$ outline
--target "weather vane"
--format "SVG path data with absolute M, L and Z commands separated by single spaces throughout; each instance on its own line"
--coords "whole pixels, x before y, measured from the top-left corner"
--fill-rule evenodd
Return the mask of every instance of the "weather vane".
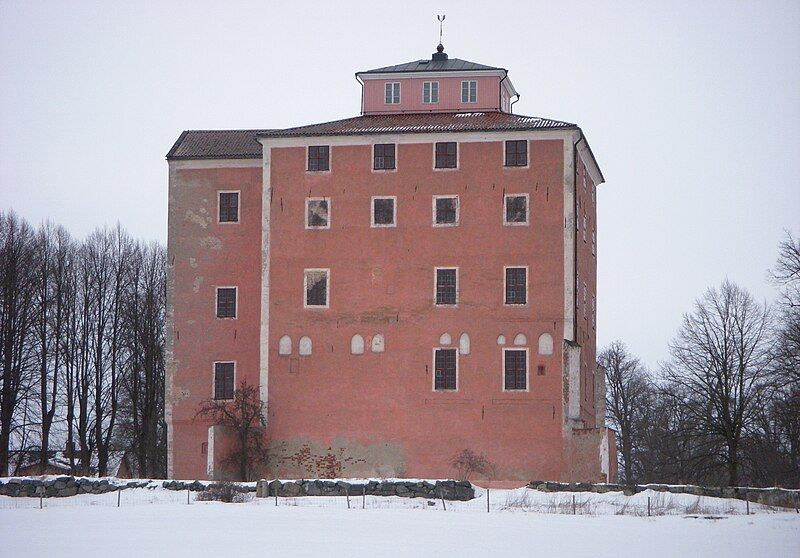
M 438 19 L 440 25 L 439 44 L 442 44 L 442 31 L 443 23 L 446 17 L 446 15 L 437 15 L 437 19 Z

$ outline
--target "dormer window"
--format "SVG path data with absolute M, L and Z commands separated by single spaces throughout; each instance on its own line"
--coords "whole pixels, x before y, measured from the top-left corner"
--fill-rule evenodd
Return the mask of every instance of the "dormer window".
M 439 102 L 439 82 L 423 82 L 423 104 L 434 104 Z
M 390 82 L 385 84 L 385 104 L 400 104 L 400 82 Z
M 477 81 L 462 81 L 461 84 L 461 98 L 462 103 L 477 103 Z

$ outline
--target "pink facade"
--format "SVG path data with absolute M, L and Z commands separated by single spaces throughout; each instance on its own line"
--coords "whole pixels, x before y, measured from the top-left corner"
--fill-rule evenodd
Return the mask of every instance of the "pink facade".
M 613 432 L 606 431 L 599 402 L 604 388 L 595 366 L 596 256 L 591 234 L 596 234 L 595 188 L 603 179 L 580 129 L 568 123 L 510 115 L 500 95 L 517 95 L 504 74 L 490 69 L 423 72 L 413 64 L 363 73 L 363 116 L 336 123 L 278 131 L 186 132 L 170 153 L 170 187 L 167 409 L 170 475 L 177 478 L 220 478 L 233 474 L 224 459 L 233 442 L 226 432 L 194 417 L 199 402 L 215 395 L 216 362 L 233 362 L 235 380 L 258 385 L 267 410 L 268 463 L 259 476 L 289 478 L 377 476 L 442 478 L 454 475 L 452 459 L 465 448 L 486 456 L 495 467 L 478 481 L 523 483 L 535 479 L 602 481 L 616 476 Z M 457 268 L 456 304 L 437 305 L 436 268 Z M 328 288 L 324 306 L 310 307 L 304 277 L 307 270 L 326 270 Z M 455 355 L 455 389 L 436 387 L 436 350 Z M 505 268 L 525 268 L 525 304 L 509 304 Z M 422 101 L 422 82 L 439 81 L 438 112 L 458 112 L 433 121 Z M 457 222 L 436 226 L 436 196 L 457 196 Z M 216 288 L 236 288 L 236 316 L 217 318 Z M 375 196 L 394 199 L 393 225 L 375 226 Z M 222 193 L 238 192 L 237 221 L 220 223 Z M 525 197 L 526 220 L 507 222 L 506 195 Z M 308 228 L 309 202 L 325 200 L 328 226 Z M 455 168 L 438 168 L 436 144 L 456 144 Z M 477 81 L 477 103 L 466 109 L 461 102 L 461 81 Z M 525 359 L 516 365 L 520 384 L 508 383 L 507 351 Z M 385 82 L 400 83 L 400 104 L 384 104 Z M 377 146 L 393 154 L 390 168 L 376 167 Z M 524 164 L 509 166 L 508 145 L 525 152 Z M 456 67 L 440 50 L 439 68 Z M 461 68 L 478 67 L 458 60 Z

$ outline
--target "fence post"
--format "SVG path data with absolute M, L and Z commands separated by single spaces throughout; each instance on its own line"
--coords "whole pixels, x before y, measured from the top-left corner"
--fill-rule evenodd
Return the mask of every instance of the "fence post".
M 440 487 L 438 490 L 437 488 L 443 507 L 444 511 L 446 511 L 446 506 Z
M 278 489 L 275 490 L 275 496 L 274 494 L 275 500 L 275 505 L 277 508 L 278 504 Z
M 350 509 L 349 489 L 349 486 L 346 490 L 347 508 Z
M 749 498 L 749 493 L 747 492 L 745 492 L 746 508 L 746 515 L 750 515 Z
M 365 509 L 365 498 L 366 494 L 365 489 L 365 485 L 362 485 L 362 509 Z
M 117 505 L 118 509 L 120 507 L 121 495 L 121 491 L 118 487 L 117 494 Z
M 487 513 L 490 513 L 490 492 L 489 488 L 486 489 L 487 503 Z
M 191 504 L 190 503 L 190 489 L 187 488 L 187 505 Z
M 576 499 L 575 495 L 572 495 L 572 503 L 573 515 L 576 515 Z
M 651 515 L 651 499 L 648 495 L 647 502 L 647 514 L 649 518 Z

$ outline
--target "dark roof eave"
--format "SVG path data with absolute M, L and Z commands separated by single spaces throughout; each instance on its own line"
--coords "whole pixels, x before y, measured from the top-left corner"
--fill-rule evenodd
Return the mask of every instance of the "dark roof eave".
M 440 130 L 423 129 L 419 130 L 377 130 L 373 131 L 367 130 L 345 131 L 308 132 L 268 133 L 260 133 L 255 137 L 262 138 L 313 137 L 338 136 L 372 135 L 434 133 L 438 132 L 447 133 L 498 132 L 511 132 L 545 130 L 561 130 L 580 129 L 574 124 L 560 126 L 550 126 L 545 128 L 533 126 L 529 127 L 499 128 L 481 127 Z
M 219 154 L 200 156 L 177 156 L 169 154 L 165 157 L 167 161 L 185 160 L 203 160 L 226 159 L 261 159 L 262 155 L 252 154 L 248 154 L 244 155 L 240 154 Z

